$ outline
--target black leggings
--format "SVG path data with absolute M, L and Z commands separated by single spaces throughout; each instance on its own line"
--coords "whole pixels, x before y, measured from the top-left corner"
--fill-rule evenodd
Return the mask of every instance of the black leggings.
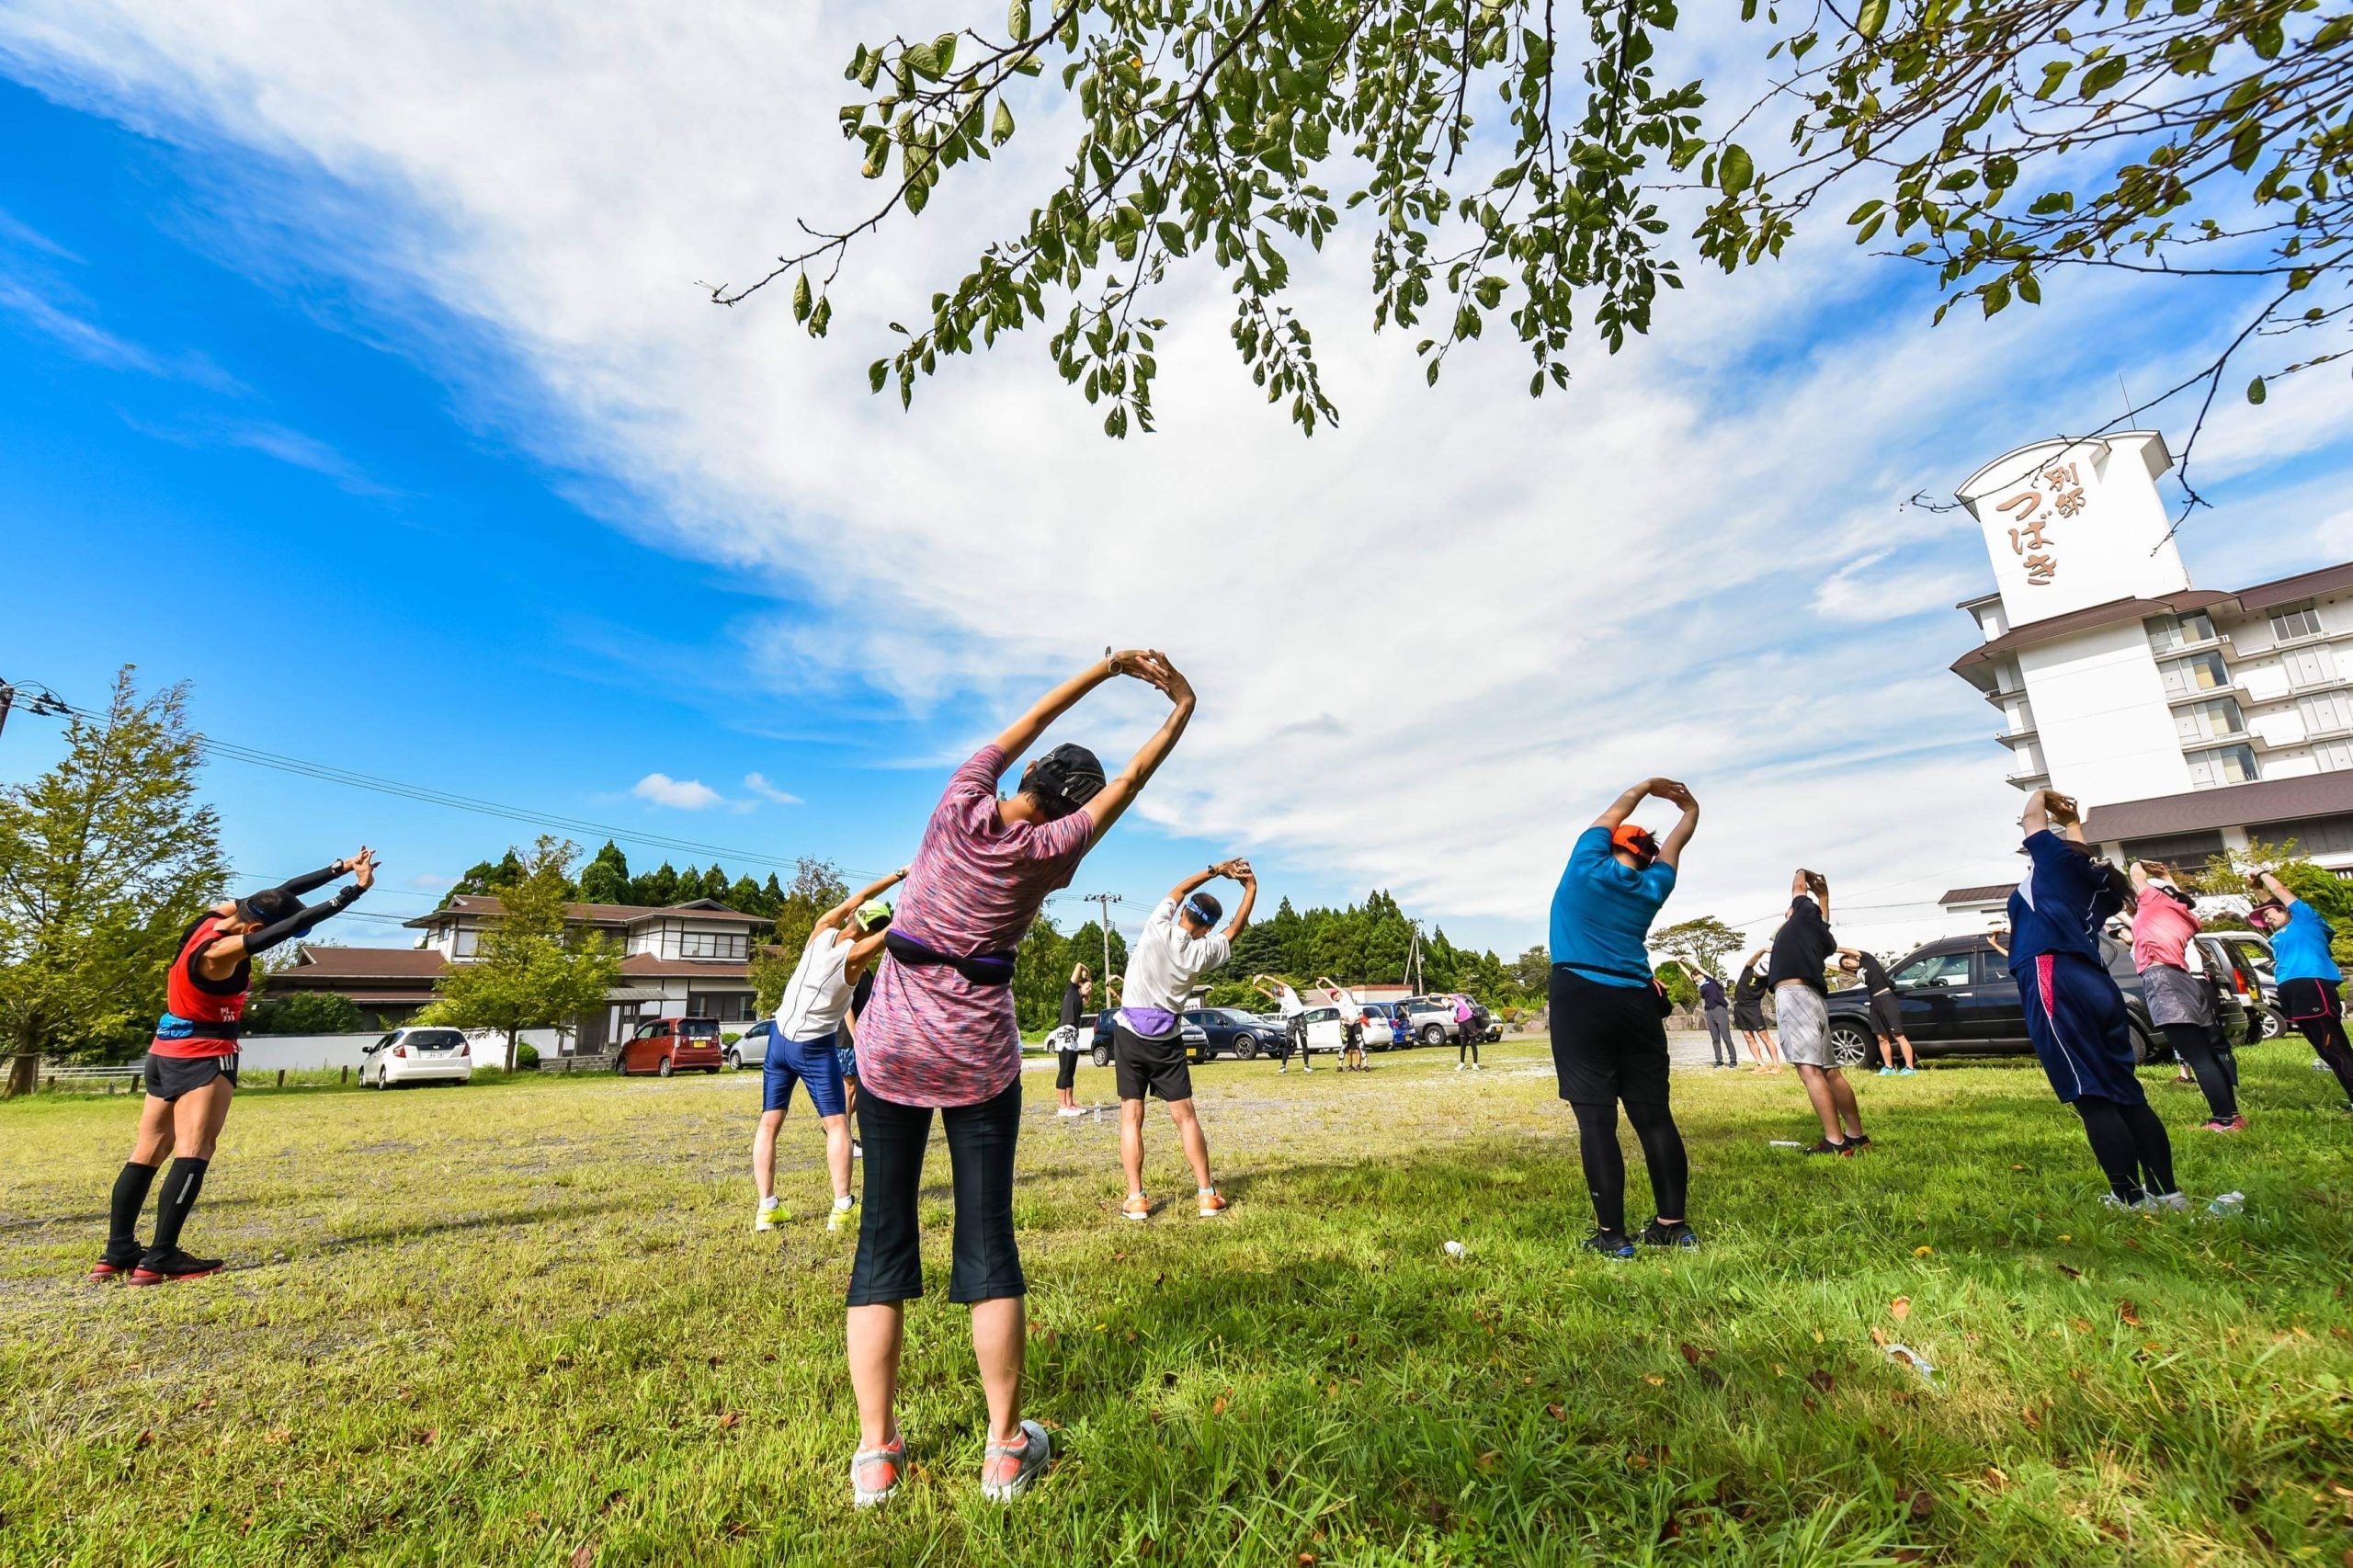
M 2162 1028 L 2177 1058 L 2189 1067 L 2208 1102 L 2211 1119 L 2228 1121 L 2236 1116 L 2235 1086 L 2237 1073 L 2234 1054 L 2214 1027 L 2193 1023 L 2170 1023 Z
M 1019 1263 L 1012 1217 L 1015 1148 L 1019 1128 L 1021 1085 L 1018 1078 L 988 1102 L 940 1110 L 950 1160 L 954 1206 L 949 1301 L 964 1303 L 1026 1295 L 1026 1281 Z M 855 1306 L 904 1301 L 923 1296 L 918 1205 L 922 1171 L 934 1110 L 889 1101 L 869 1084 L 858 1097 L 857 1113 L 864 1155 L 865 1199 L 847 1302 Z
M 1058 1061 L 1055 1086 L 1058 1091 L 1067 1091 L 1074 1088 L 1080 1052 L 1076 1051 L 1057 1051 Z
M 2163 1123 L 2144 1102 L 2128 1103 L 2086 1095 L 2074 1103 L 2097 1159 L 2120 1202 L 2138 1202 L 2144 1195 L 2169 1196 L 2178 1191 L 2173 1174 L 2170 1142 Z
M 1479 1042 L 1473 1033 L 1474 1025 L 1466 1022 L 1461 1026 L 1458 1035 L 1458 1066 L 1466 1059 L 1473 1065 L 1479 1062 Z
M 2334 1074 L 2349 1100 L 2353 1102 L 2353 1051 L 2343 1024 L 2338 983 L 2302 979 L 2282 981 L 2279 988 L 2281 1009 Z
M 1625 1231 L 1624 1197 L 1626 1168 L 1619 1139 L 1616 1103 L 1572 1103 L 1579 1129 L 1580 1154 L 1599 1228 L 1613 1233 Z M 1625 1101 L 1625 1110 L 1642 1147 L 1658 1217 L 1684 1220 L 1689 1170 L 1685 1147 L 1666 1102 Z

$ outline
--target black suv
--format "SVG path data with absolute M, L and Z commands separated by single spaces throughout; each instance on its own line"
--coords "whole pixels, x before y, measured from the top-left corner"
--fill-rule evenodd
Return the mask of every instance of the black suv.
M 1983 935 L 1931 941 L 1888 968 L 1900 1002 L 1904 1032 L 1920 1058 L 1958 1054 L 2012 1054 L 2031 1052 L 2019 991 L 2004 958 Z M 1859 985 L 1830 994 L 1830 1045 L 1836 1064 L 1846 1067 L 1878 1065 L 1881 1057 L 1868 1009 L 1869 994 Z M 2100 946 L 2107 967 L 2124 994 L 2136 1061 L 2165 1061 L 2172 1055 L 2161 1031 L 2152 1026 L 2129 946 L 2102 937 Z M 2229 1040 L 2246 1040 L 2249 1018 L 2234 987 L 2216 986 L 2217 1016 Z M 2198 937 L 2209 975 L 2233 972 L 2232 955 L 2217 937 Z
M 1253 1060 L 1262 1052 L 1279 1052 L 1286 1032 L 1286 1024 L 1239 1008 L 1206 1007 L 1188 1010 L 1184 1017 L 1188 1024 L 1199 1027 L 1207 1043 L 1195 1045 L 1196 1060 L 1207 1060 L 1221 1055 L 1231 1055 L 1243 1060 Z

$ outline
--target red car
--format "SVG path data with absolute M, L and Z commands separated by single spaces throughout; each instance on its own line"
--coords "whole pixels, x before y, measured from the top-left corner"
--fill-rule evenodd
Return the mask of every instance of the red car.
M 638 1024 L 616 1052 L 615 1072 L 622 1075 L 652 1074 L 667 1078 L 675 1072 L 695 1070 L 717 1074 L 724 1066 L 719 1022 L 710 1018 L 673 1017 L 646 1020 Z

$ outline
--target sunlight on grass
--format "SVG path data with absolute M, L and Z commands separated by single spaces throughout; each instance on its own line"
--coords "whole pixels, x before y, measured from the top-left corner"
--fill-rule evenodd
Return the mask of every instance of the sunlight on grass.
M 946 1304 L 945 1151 L 936 1149 L 925 1243 L 935 1298 L 910 1308 L 905 1420 L 915 1476 L 888 1508 L 854 1515 L 845 1470 L 857 1428 L 838 1346 L 851 1235 L 827 1236 L 817 1130 L 801 1108 L 783 1134 L 785 1233 L 756 1238 L 745 1165 L 757 1080 L 515 1080 L 386 1095 L 312 1087 L 242 1097 L 189 1238 L 241 1266 L 213 1279 L 144 1293 L 84 1286 L 136 1102 L 63 1095 L 0 1108 L 0 1561 L 1235 1563 L 2326 1562 L 2353 1550 L 2352 1127 L 2293 1044 L 2245 1051 L 2250 1133 L 2198 1134 L 2195 1096 L 2147 1075 L 2191 1193 L 2245 1192 L 2244 1218 L 2153 1218 L 2106 1211 L 2082 1137 L 2029 1063 L 1972 1064 L 1861 1085 L 1876 1147 L 1856 1161 L 1807 1161 L 1768 1141 L 1813 1135 L 1790 1080 L 1679 1073 L 1701 1251 L 1609 1263 L 1575 1248 L 1589 1226 L 1572 1129 L 1538 1043 L 1497 1046 L 1478 1076 L 1429 1051 L 1377 1057 L 1374 1074 L 1278 1076 L 1266 1062 L 1199 1068 L 1200 1106 L 1233 1213 L 1202 1223 L 1179 1203 L 1148 1226 L 1120 1223 L 1115 1115 L 1063 1120 L 1031 1074 L 1017 1210 L 1032 1293 L 1031 1403 L 1065 1456 L 1039 1491 L 1007 1510 L 980 1501 L 981 1404 L 961 1311 Z M 1190 1177 L 1156 1111 L 1149 1167 L 1155 1197 L 1186 1197 Z M 1108 1104 L 1110 1072 L 1083 1068 L 1080 1098 Z M 1886 1353 L 1894 1342 L 1934 1364 L 1933 1381 Z

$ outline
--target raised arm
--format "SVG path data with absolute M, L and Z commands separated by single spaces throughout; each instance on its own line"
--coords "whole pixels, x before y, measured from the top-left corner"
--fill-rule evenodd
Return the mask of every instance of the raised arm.
M 354 883 L 320 903 L 301 907 L 279 920 L 263 927 L 222 938 L 208 945 L 198 966 L 211 978 L 222 978 L 232 971 L 239 959 L 267 950 L 289 938 L 302 934 L 348 907 L 372 884 L 375 870 L 372 851 L 364 848 L 358 855 L 343 864 L 354 877 Z M 309 881 L 307 886 L 317 887 L 318 881 Z
M 2144 862 L 2135 859 L 2128 863 L 2127 870 L 2136 896 L 2145 896 L 2154 880 L 2149 875 Z
M 1108 655 L 1053 687 L 1002 732 L 996 742 L 1008 762 L 1027 752 L 1043 732 L 1058 718 L 1096 687 L 1122 672 L 1121 662 L 1137 660 L 1140 654 L 1131 652 Z
M 2284 907 L 2296 903 L 2297 895 L 2270 870 L 2266 869 L 2250 878 L 2250 882 L 2266 892 Z
M 1223 873 L 1222 866 L 1211 865 L 1176 884 L 1165 896 L 1167 901 L 1180 904 L 1193 892 Z
M 1600 814 L 1592 824 L 1614 832 L 1657 787 L 1667 781 L 1654 778 L 1643 780 L 1629 788 Z
M 887 926 L 852 941 L 844 966 L 845 977 L 853 984 L 863 975 L 876 954 L 883 949 L 889 930 Z
M 1197 700 L 1188 681 L 1157 651 L 1117 654 L 1108 663 L 1118 671 L 1146 681 L 1171 698 L 1173 705 L 1170 714 L 1122 769 L 1084 808 L 1093 821 L 1093 837 L 1097 841 L 1115 824 L 1170 753 L 1188 724 Z
M 853 913 L 904 879 L 908 873 L 908 868 L 903 867 L 888 876 L 866 886 L 819 916 L 814 930 L 837 929 Z
M 1679 807 L 1682 814 L 1662 842 L 1658 858 L 1670 867 L 1678 867 L 1680 854 L 1695 833 L 1699 814 L 1699 804 L 1689 790 L 1679 782 L 1672 780 L 1655 780 L 1656 789 L 1653 791 L 1657 797 Z
M 1237 859 L 1227 863 L 1223 872 L 1240 881 L 1244 891 L 1241 902 L 1223 934 L 1229 944 L 1235 939 L 1246 926 L 1254 905 L 1257 889 L 1254 869 L 1245 859 Z

